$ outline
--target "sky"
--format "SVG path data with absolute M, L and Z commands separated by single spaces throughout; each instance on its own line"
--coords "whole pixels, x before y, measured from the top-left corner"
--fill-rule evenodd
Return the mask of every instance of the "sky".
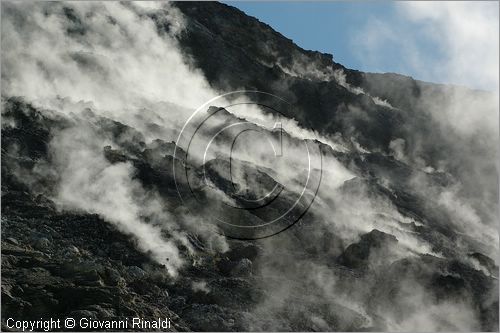
M 442 83 L 452 83 L 487 90 L 498 91 L 498 2 L 455 2 L 437 3 L 431 2 L 420 4 L 409 2 L 362 2 L 358 1 L 346 2 L 339 1 L 331 2 L 264 2 L 233 1 L 224 3 L 234 6 L 266 23 L 305 49 L 316 50 L 333 54 L 334 60 L 350 68 L 372 72 L 394 72 L 408 75 L 421 80 Z

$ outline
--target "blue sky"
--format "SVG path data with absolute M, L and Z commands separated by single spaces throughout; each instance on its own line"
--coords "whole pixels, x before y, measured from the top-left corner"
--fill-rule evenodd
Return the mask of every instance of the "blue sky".
M 447 8 L 439 8 L 434 12 L 433 8 L 418 9 L 415 16 L 411 6 L 394 2 L 338 2 L 267 2 L 227 1 L 225 2 L 268 24 L 303 48 L 325 52 L 333 54 L 336 61 L 350 68 L 373 72 L 395 72 L 411 76 L 418 79 L 435 82 L 460 84 L 478 88 L 494 89 L 498 83 L 479 82 L 475 76 L 463 74 L 458 68 L 449 69 L 450 63 L 454 63 L 461 51 L 454 48 L 453 36 L 449 36 L 449 32 L 453 30 L 454 18 L 467 13 L 468 9 L 460 5 Z M 498 3 L 483 8 L 477 7 L 480 13 L 498 11 Z M 469 21 L 470 26 L 477 26 L 476 22 Z M 499 35 L 489 37 L 497 39 Z

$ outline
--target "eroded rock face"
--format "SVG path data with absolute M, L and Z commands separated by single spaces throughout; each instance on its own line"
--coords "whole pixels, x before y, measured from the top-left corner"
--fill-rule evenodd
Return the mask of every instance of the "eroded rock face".
M 266 25 L 223 3 L 176 3 L 188 23 L 179 40 L 180 46 L 215 88 L 234 90 L 241 87 L 270 91 L 293 101 L 296 106 L 288 116 L 326 135 L 339 135 L 347 148 L 340 152 L 321 142 L 325 159 L 332 158 L 354 175 L 335 189 L 326 187 L 307 214 L 292 228 L 273 237 L 253 242 L 226 238 L 206 220 L 218 207 L 198 203 L 196 211 L 187 211 L 178 194 L 174 173 L 189 170 L 194 192 L 203 201 L 207 185 L 234 200 L 257 198 L 261 193 L 252 189 L 269 190 L 276 187 L 284 193 L 276 201 L 277 208 L 256 212 L 245 210 L 237 220 L 247 226 L 258 225 L 274 214 L 289 207 L 295 190 L 278 183 L 276 172 L 245 161 L 234 161 L 240 171 L 237 178 L 228 177 L 228 160 L 218 156 L 202 165 L 190 165 L 185 151 L 158 136 L 166 129 L 153 123 L 140 129 L 94 113 L 90 108 L 77 117 L 38 108 L 20 97 L 3 96 L 2 118 L 10 122 L 2 128 L 2 325 L 14 313 L 25 319 L 68 316 L 102 319 L 121 319 L 134 316 L 148 319 L 171 318 L 174 330 L 186 331 L 291 330 L 395 330 L 403 324 L 417 326 L 420 317 L 438 323 L 435 330 L 498 330 L 498 265 L 489 255 L 491 246 L 453 229 L 453 217 L 412 186 L 416 179 L 444 190 L 465 172 L 470 165 L 456 166 L 454 161 L 450 170 L 429 172 L 411 160 L 399 161 L 391 153 L 391 141 L 401 137 L 421 144 L 421 157 L 432 163 L 457 157 L 459 145 L 448 145 L 457 138 L 448 136 L 435 148 L 426 134 L 438 128 L 429 118 L 416 112 L 405 96 L 417 99 L 422 89 L 433 90 L 433 86 L 398 76 L 380 76 L 352 71 L 334 62 L 332 56 L 301 49 Z M 137 238 L 100 216 L 80 209 L 61 209 L 55 199 L 62 177 L 54 163 L 51 141 L 58 132 L 76 125 L 87 126 L 110 141 L 97 146 L 104 163 L 117 167 L 127 165 L 131 179 L 165 209 L 166 227 L 160 230 L 166 240 L 182 233 L 186 238 L 174 243 L 184 264 L 175 275 L 138 244 Z M 376 104 L 369 95 L 354 93 L 331 77 L 334 70 L 343 70 L 347 81 L 389 101 L 395 108 Z M 293 71 L 298 63 L 313 63 L 321 75 Z M 378 205 L 382 214 L 361 214 L 373 207 L 359 204 L 359 197 Z M 149 14 L 161 32 L 167 19 L 159 13 Z M 452 321 L 457 311 L 466 314 L 469 323 Z M 228 123 L 237 119 L 225 109 L 220 113 Z M 366 224 L 365 229 L 350 228 L 350 224 Z M 150 215 L 144 223 L 155 224 Z M 211 183 L 204 181 L 203 169 Z M 177 221 L 182 228 L 171 227 Z
M 60 212 L 46 195 L 36 195 L 13 175 L 10 166 L 19 156 L 6 155 L 3 161 L 2 236 L 2 308 L 4 317 L 13 312 L 18 313 L 25 318 L 35 318 L 54 315 L 96 318 L 122 318 L 136 316 L 153 319 L 159 316 L 171 317 L 176 330 L 227 330 L 287 328 L 291 330 L 336 329 L 387 329 L 386 318 L 373 319 L 372 314 L 394 308 L 383 305 L 401 302 L 409 284 L 415 284 L 424 289 L 424 293 L 438 302 L 447 302 L 458 295 L 466 295 L 471 304 L 480 304 L 478 310 L 479 325 L 486 330 L 493 329 L 496 324 L 498 302 L 490 297 L 497 283 L 491 275 L 495 267 L 491 259 L 477 252 L 470 255 L 480 267 L 473 268 L 460 258 L 440 258 L 416 255 L 409 259 L 396 259 L 401 245 L 396 236 L 377 230 L 372 230 L 350 244 L 314 223 L 314 215 L 307 217 L 289 232 L 264 242 L 228 241 L 229 251 L 212 251 L 203 240 L 192 241 L 197 250 L 192 263 L 179 272 L 180 278 L 172 278 L 166 269 L 138 250 L 134 241 L 98 216 L 79 212 L 69 213 Z M 327 302 L 310 275 L 314 270 L 305 266 L 312 264 L 328 267 L 330 278 L 347 293 L 351 289 L 356 301 L 366 305 L 366 315 L 346 308 L 332 300 Z M 137 180 L 163 191 L 165 198 L 175 200 L 168 190 L 171 179 L 170 171 L 161 169 L 147 156 L 123 150 L 118 154 L 138 168 Z M 356 178 L 345 183 L 341 190 L 347 195 L 366 193 L 374 197 L 386 197 L 410 211 L 416 207 L 411 197 L 404 199 L 403 193 L 395 194 L 371 180 Z M 436 243 L 431 243 L 442 253 L 456 253 L 447 244 L 447 234 L 430 226 L 418 226 L 413 223 L 400 226 Z M 35 138 L 25 140 L 5 130 L 2 137 L 5 150 L 14 142 L 21 145 L 21 151 L 34 151 L 35 156 L 46 156 L 47 139 L 37 144 Z M 273 309 L 265 312 L 265 305 L 274 292 L 287 285 Z M 50 120 L 41 116 L 27 119 L 35 133 Z M 7 111 L 14 112 L 17 107 L 30 108 L 26 103 L 12 100 Z M 269 278 L 281 270 L 300 280 L 290 280 L 285 276 L 278 276 L 275 283 Z M 103 155 L 112 163 L 123 163 L 108 155 L 111 150 L 104 148 Z M 24 153 L 26 165 L 34 164 L 34 157 Z M 371 292 L 356 294 L 357 286 L 362 286 Z M 402 310 L 415 311 L 409 304 L 401 303 Z M 151 174 L 156 174 L 160 181 L 150 181 Z M 47 189 L 57 183 L 46 180 Z M 202 279 L 204 287 L 192 287 Z M 388 312 L 387 316 L 399 316 L 398 312 Z M 32 135 L 30 131 L 22 131 L 22 135 Z M 277 317 L 283 318 L 277 322 L 270 320 Z M 316 314 L 311 317 L 311 306 Z
M 396 246 L 397 242 L 397 238 L 393 236 L 379 231 L 375 229 L 369 233 L 362 235 L 359 242 L 349 245 L 342 254 L 338 258 L 339 263 L 350 268 L 366 268 L 370 267 L 370 255 L 377 256 L 385 256 L 390 254 L 392 246 Z

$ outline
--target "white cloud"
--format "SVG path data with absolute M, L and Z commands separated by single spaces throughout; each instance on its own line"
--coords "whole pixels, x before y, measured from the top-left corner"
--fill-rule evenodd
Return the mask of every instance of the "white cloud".
M 461 2 L 406 2 L 398 4 L 399 12 L 405 17 L 426 27 L 427 36 L 435 40 L 444 50 L 445 59 L 438 65 L 443 68 L 437 72 L 443 71 L 448 81 L 468 86 L 476 86 L 497 91 L 498 87 L 499 59 L 499 42 L 498 37 L 499 29 L 498 2 Z
M 165 213 L 157 203 L 155 197 L 147 193 L 137 181 L 132 180 L 133 168 L 129 163 L 110 164 L 102 154 L 101 145 L 104 140 L 96 135 L 91 129 L 84 126 L 75 126 L 57 134 L 51 143 L 51 147 L 55 161 L 55 168 L 59 171 L 60 184 L 54 201 L 64 209 L 75 209 L 98 214 L 115 225 L 119 230 L 134 237 L 140 250 L 150 254 L 158 262 L 165 265 L 174 277 L 183 263 L 174 240 L 167 240 L 162 237 L 162 228 L 144 221 L 143 216 L 153 216 L 155 223 L 160 224 Z M 177 225 L 162 223 L 167 229 L 173 229 Z M 180 236 L 174 232 L 174 236 Z
M 11 95 L 21 95 L 32 101 L 53 99 L 57 96 L 68 97 L 73 101 L 92 101 L 96 108 L 123 112 L 124 108 L 142 108 L 149 102 L 169 101 L 181 106 L 194 108 L 213 97 L 213 92 L 201 73 L 190 68 L 186 63 L 184 55 L 178 49 L 175 38 L 167 34 L 159 35 L 151 18 L 138 15 L 135 11 L 143 12 L 152 8 L 115 2 L 47 3 L 7 3 L 3 4 L 2 27 L 2 68 L 6 69 L 2 76 L 2 92 Z M 164 3 L 164 14 L 177 32 L 183 25 L 181 14 Z M 78 18 L 72 20 L 64 16 L 66 11 Z
M 499 54 L 499 44 L 498 37 L 499 29 L 498 2 L 411 2 L 395 3 L 397 17 L 386 20 L 372 16 L 353 38 L 353 46 L 362 61 L 377 71 L 392 51 L 400 56 L 399 60 L 401 72 L 418 72 L 421 79 L 439 82 L 446 82 L 496 91 L 498 90 Z M 430 50 L 429 44 L 436 48 Z

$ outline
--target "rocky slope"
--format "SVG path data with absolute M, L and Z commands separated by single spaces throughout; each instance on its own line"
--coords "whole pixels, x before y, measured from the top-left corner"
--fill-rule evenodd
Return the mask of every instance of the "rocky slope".
M 183 108 L 174 104 L 148 103 L 128 118 L 104 111 L 93 105 L 58 98 L 51 109 L 21 92 L 2 91 L 2 329 L 7 331 L 6 318 L 31 319 L 58 317 L 109 319 L 170 317 L 175 331 L 252 331 L 467 330 L 498 331 L 498 236 L 496 232 L 498 193 L 495 164 L 496 150 L 485 144 L 481 133 L 471 138 L 443 127 L 426 108 L 429 96 L 439 95 L 444 106 L 450 91 L 481 97 L 487 93 L 425 83 L 394 74 L 360 73 L 337 64 L 330 55 L 304 50 L 263 23 L 227 5 L 209 2 L 178 2 L 168 9 L 141 12 L 129 4 L 119 5 L 149 23 L 166 43 L 180 15 L 185 29 L 173 36 L 188 65 L 199 70 L 214 91 L 223 92 L 244 89 L 270 92 L 287 100 L 293 107 L 280 109 L 280 116 L 296 120 L 300 127 L 315 130 L 320 140 L 302 140 L 294 130 L 285 127 L 279 141 L 292 152 L 305 142 L 315 148 L 323 167 L 312 171 L 309 178 L 302 180 L 300 159 L 289 164 L 266 164 L 267 159 L 230 158 L 222 149 L 206 159 L 166 138 L 177 138 L 180 130 L 174 115 Z M 260 137 L 279 138 L 276 130 L 242 118 L 216 104 L 201 110 L 213 122 L 211 131 L 243 122 L 248 131 L 258 131 Z M 68 4 L 48 5 L 46 13 L 54 12 L 65 21 L 67 38 L 78 40 L 92 33 L 90 18 Z M 270 231 L 241 231 L 241 226 L 258 226 L 278 216 L 284 216 Z M 237 140 L 231 130 L 213 141 L 218 147 Z M 320 186 L 300 197 L 300 189 L 308 180 Z M 268 103 L 262 95 L 250 95 L 251 103 Z M 108 24 L 116 25 L 120 18 L 110 11 Z M 20 8 L 1 8 L 11 17 Z M 92 57 L 89 53 L 85 69 L 92 72 Z M 277 111 L 266 107 L 262 110 L 277 117 Z M 254 154 L 253 143 L 241 147 Z M 16 77 L 8 71 L 5 82 Z M 209 131 L 199 141 L 207 142 Z M 235 222 L 230 227 L 219 220 Z

